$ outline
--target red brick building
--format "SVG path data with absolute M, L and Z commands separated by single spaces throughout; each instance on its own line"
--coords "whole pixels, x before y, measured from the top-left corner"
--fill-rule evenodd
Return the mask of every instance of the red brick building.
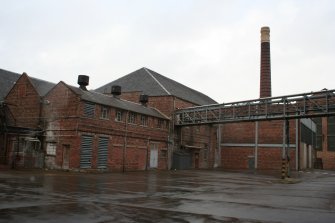
M 289 145 L 287 146 L 285 130 L 286 126 L 286 121 L 265 121 L 242 123 L 225 124 L 220 127 L 221 136 L 219 140 L 222 160 L 221 164 L 223 168 L 240 169 L 252 168 L 261 169 L 280 169 L 282 166 L 282 160 L 288 158 L 291 169 L 301 169 L 312 168 L 314 163 L 315 158 L 314 147 L 315 143 L 316 125 L 311 119 L 303 119 L 299 120 L 291 120 L 288 122 L 289 128 Z M 260 73 L 260 98 L 264 98 L 270 100 L 272 95 L 271 88 L 271 71 L 270 48 L 270 31 L 269 27 L 262 27 L 261 32 L 261 50 Z M 284 152 L 286 147 L 288 147 L 288 152 Z
M 46 99 L 49 103 L 45 107 L 44 112 L 45 122 L 46 168 L 75 169 L 103 169 L 115 171 L 145 170 L 149 168 L 167 169 L 168 130 L 169 122 L 169 118 L 157 110 L 145 104 L 135 103 L 121 99 L 117 94 L 111 95 L 106 95 L 92 91 L 85 90 L 88 78 L 86 83 L 82 83 L 80 88 L 70 86 L 62 82 L 58 84 L 47 94 Z
M 79 87 L 70 86 L 63 82 L 55 84 L 28 77 L 26 74 L 20 75 L 0 69 L 0 164 L 16 167 L 43 167 L 55 169 L 98 169 L 112 171 L 123 171 L 144 170 L 152 168 L 163 169 L 211 168 L 220 167 L 231 169 L 281 169 L 283 159 L 289 159 L 291 169 L 321 168 L 328 169 L 335 169 L 335 117 L 293 120 L 289 120 L 289 143 L 287 149 L 285 132 L 287 121 L 264 121 L 179 127 L 174 125 L 174 112 L 179 109 L 190 107 L 217 104 L 214 100 L 203 94 L 147 68 L 141 68 L 93 91 L 87 91 L 88 76 L 80 76 Z M 261 53 L 260 98 L 271 101 L 270 29 L 264 26 L 261 30 Z
M 321 166 L 325 169 L 331 169 L 335 170 L 335 118 L 334 116 L 332 117 L 328 117 L 318 118 L 314 119 L 315 122 L 317 126 L 316 147 L 315 146 L 316 152 L 316 167 L 320 168 Z
M 133 72 L 103 86 L 95 90 L 105 94 L 110 94 L 112 86 L 117 85 L 122 86 L 122 93 L 121 98 L 132 101 L 137 102 L 140 95 L 144 94 L 148 95 L 149 99 L 148 105 L 157 109 L 171 119 L 169 130 L 169 147 L 168 151 L 169 163 L 169 168 L 185 169 L 192 168 L 214 168 L 215 153 L 217 146 L 216 140 L 217 130 L 216 126 L 202 126 L 182 128 L 176 128 L 173 124 L 173 112 L 177 109 L 195 106 L 213 104 L 217 104 L 217 102 L 205 95 L 147 68 L 142 68 Z
M 1 161 L 2 165 L 12 166 L 10 167 L 41 168 L 44 166 L 44 152 L 41 144 L 43 141 L 43 129 L 42 125 L 43 121 L 41 116 L 43 104 L 43 97 L 54 85 L 54 84 L 34 78 L 30 78 L 25 72 L 21 75 L 2 70 L 2 79 L 7 80 L 7 85 L 3 85 L 9 89 L 1 104 L 1 110 L 2 116 L 0 141 L 1 145 L 0 149 Z

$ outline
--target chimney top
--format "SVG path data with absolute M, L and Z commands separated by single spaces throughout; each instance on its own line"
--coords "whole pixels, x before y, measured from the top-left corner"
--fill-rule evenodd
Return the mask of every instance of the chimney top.
M 142 105 L 147 106 L 148 100 L 148 98 L 149 100 L 148 95 L 142 94 L 141 93 L 140 98 L 139 100 Z
M 121 96 L 121 86 L 117 85 L 113 85 L 111 88 L 111 94 L 115 97 L 119 96 L 120 94 Z
M 87 87 L 89 84 L 89 76 L 85 75 L 78 75 L 78 80 L 77 84 L 78 83 L 80 87 L 80 89 L 87 91 L 86 85 Z
M 261 42 L 270 42 L 270 28 L 267 26 L 265 26 L 261 28 Z

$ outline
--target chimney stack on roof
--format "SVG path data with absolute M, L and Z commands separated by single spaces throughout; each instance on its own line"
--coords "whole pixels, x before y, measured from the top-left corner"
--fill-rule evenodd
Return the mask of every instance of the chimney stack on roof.
M 272 97 L 271 88 L 271 73 L 270 52 L 270 28 L 268 27 L 262 27 L 261 30 L 261 56 L 260 77 L 260 98 Z
M 89 76 L 83 75 L 78 75 L 78 82 L 77 82 L 79 85 L 80 89 L 87 91 L 86 85 L 87 87 L 89 84 Z

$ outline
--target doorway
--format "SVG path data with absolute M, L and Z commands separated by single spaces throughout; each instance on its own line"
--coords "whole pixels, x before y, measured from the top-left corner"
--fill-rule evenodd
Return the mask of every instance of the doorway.
M 158 144 L 151 144 L 150 149 L 150 168 L 157 168 L 158 166 Z
M 199 167 L 199 154 L 197 151 L 195 154 L 194 152 L 195 158 L 195 169 L 198 169 Z
M 66 169 L 65 170 L 69 169 L 69 164 L 70 150 L 70 146 L 68 145 L 63 145 L 63 158 L 62 169 Z

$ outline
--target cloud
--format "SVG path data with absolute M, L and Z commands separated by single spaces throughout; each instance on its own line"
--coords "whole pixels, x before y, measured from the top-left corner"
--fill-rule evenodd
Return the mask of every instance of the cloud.
M 91 75 L 90 88 L 96 88 L 144 66 L 202 92 L 220 102 L 225 102 L 257 98 L 259 95 L 260 27 L 266 25 L 271 27 L 271 54 L 273 95 L 281 95 L 322 89 L 323 87 L 332 88 L 334 68 L 335 51 L 333 41 L 335 33 L 335 7 L 333 1 L 265 1 L 261 0 L 251 1 L 222 1 L 188 0 L 154 1 L 150 0 L 138 1 L 80 1 L 76 0 L 64 1 L 24 1 L 15 0 L 1 2 L 0 17 L 0 53 L 1 68 L 19 72 L 25 71 L 34 76 L 54 82 L 62 80 L 75 86 L 78 73 Z

